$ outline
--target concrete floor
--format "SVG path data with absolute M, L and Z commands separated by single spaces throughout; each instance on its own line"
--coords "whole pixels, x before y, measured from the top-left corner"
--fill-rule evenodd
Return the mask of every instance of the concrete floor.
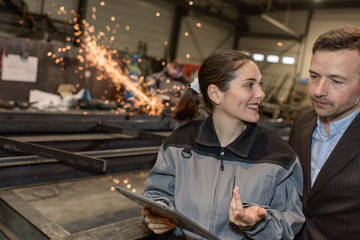
M 74 233 L 85 230 L 121 221 L 133 217 L 140 216 L 140 208 L 134 203 L 117 192 L 112 190 L 112 187 L 116 185 L 124 188 L 135 189 L 137 193 L 142 194 L 149 170 L 142 170 L 106 176 L 102 176 L 78 180 L 69 181 L 14 189 L 14 192 L 30 204 L 44 216 L 53 222 L 59 225 L 70 233 Z

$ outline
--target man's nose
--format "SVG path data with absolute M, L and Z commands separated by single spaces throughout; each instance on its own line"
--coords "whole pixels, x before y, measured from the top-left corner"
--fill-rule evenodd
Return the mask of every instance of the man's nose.
M 326 80 L 324 79 L 320 79 L 316 85 L 315 89 L 314 90 L 314 94 L 318 96 L 324 95 L 326 94 L 328 85 Z

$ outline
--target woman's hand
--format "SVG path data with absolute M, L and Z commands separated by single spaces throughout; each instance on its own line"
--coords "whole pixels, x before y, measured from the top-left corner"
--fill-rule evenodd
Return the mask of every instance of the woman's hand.
M 144 216 L 144 219 L 148 226 L 153 232 L 157 234 L 161 234 L 166 232 L 176 227 L 178 225 L 169 219 L 159 216 L 151 213 L 151 212 L 148 206 L 146 205 L 142 208 L 141 212 Z M 156 201 L 159 203 L 164 205 L 166 204 L 160 201 Z
M 229 221 L 237 225 L 246 230 L 251 229 L 256 226 L 256 224 L 262 220 L 265 217 L 266 211 L 265 209 L 258 206 L 253 206 L 244 208 L 240 194 L 239 187 L 236 186 L 233 191 L 233 195 L 232 200 L 230 204 L 229 215 Z

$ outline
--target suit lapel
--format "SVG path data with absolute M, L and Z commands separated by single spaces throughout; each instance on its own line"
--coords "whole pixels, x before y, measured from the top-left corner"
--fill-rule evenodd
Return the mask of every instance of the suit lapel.
M 311 188 L 311 150 L 312 134 L 316 125 L 317 120 L 317 116 L 315 114 L 315 117 L 305 125 L 302 134 L 301 141 L 306 144 L 302 144 L 302 147 L 301 152 L 305 154 L 302 156 L 303 160 L 303 165 L 302 165 L 304 176 L 304 187 L 306 191 L 306 195 L 309 195 Z
M 313 187 L 310 192 L 309 198 L 313 196 L 320 189 L 327 183 L 353 159 L 356 155 L 360 153 L 360 148 L 358 142 L 360 139 L 360 113 L 350 125 L 332 152 L 322 168 L 319 174 L 314 183 Z

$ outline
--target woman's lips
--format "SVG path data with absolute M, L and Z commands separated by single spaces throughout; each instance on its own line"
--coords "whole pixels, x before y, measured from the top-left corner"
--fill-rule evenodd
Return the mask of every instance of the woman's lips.
M 252 110 L 257 111 L 258 111 L 259 103 L 250 103 L 252 104 L 248 104 L 247 107 Z

